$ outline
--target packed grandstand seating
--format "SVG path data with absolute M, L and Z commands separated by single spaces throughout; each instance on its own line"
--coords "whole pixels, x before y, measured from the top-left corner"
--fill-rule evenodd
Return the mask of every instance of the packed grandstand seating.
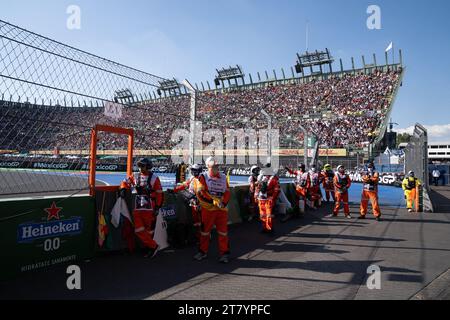
M 348 74 L 323 80 L 315 80 L 302 84 L 298 83 L 273 85 L 255 88 L 230 90 L 225 92 L 215 91 L 203 92 L 199 94 L 197 111 L 198 121 L 202 121 L 204 128 L 242 128 L 263 129 L 267 128 L 267 122 L 261 113 L 263 109 L 272 115 L 274 127 L 280 129 L 282 146 L 296 148 L 302 144 L 302 134 L 298 127 L 301 125 L 318 136 L 322 146 L 333 147 L 355 146 L 360 147 L 367 143 L 369 134 L 377 133 L 387 116 L 393 94 L 400 81 L 401 70 L 387 72 L 377 71 L 370 74 Z M 135 149 L 170 149 L 177 143 L 170 140 L 174 129 L 189 129 L 189 96 L 157 100 L 135 107 L 125 107 L 121 120 L 113 120 L 103 115 L 103 108 L 87 107 L 58 107 L 3 103 L 0 110 L 0 150 L 28 150 L 51 149 L 58 146 L 61 150 L 79 150 L 89 148 L 90 129 L 95 124 L 105 124 L 123 127 L 131 127 L 136 130 Z M 100 140 L 99 150 L 125 149 L 126 143 L 123 137 L 112 135 L 103 135 Z

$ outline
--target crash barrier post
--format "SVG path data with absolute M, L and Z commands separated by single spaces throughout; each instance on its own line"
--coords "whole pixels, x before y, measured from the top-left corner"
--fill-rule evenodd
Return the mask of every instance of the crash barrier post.
M 80 196 L 68 198 L 64 197 L 58 198 L 26 200 L 21 199 L 4 201 L 0 201 L 0 280 L 10 279 L 29 272 L 39 271 L 56 265 L 91 259 L 94 255 L 95 223 L 94 218 L 95 206 L 94 199 L 88 196 Z
M 418 201 L 422 201 L 423 205 L 422 206 L 418 205 L 420 211 L 433 212 L 433 207 L 428 193 L 429 191 L 429 181 L 428 158 L 428 137 L 427 130 L 420 124 L 416 124 L 414 131 L 409 144 L 405 149 L 405 172 L 413 171 L 418 179 L 420 179 L 422 186 L 419 190 Z

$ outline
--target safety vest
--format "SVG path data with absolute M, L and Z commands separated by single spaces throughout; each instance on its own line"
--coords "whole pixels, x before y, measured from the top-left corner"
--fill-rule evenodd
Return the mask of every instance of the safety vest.
M 249 192 L 252 193 L 254 193 L 255 189 L 255 184 L 257 181 L 257 177 L 256 177 L 252 175 L 253 176 L 250 176 L 248 181 L 250 186 Z
M 132 185 L 136 187 L 136 191 L 141 195 L 149 195 L 153 191 L 155 182 L 156 182 L 157 176 L 153 175 L 153 172 L 148 175 L 144 175 L 140 173 L 135 173 L 131 179 L 130 178 L 126 179 L 127 184 L 128 184 Z M 145 187 L 149 187 L 147 191 Z
M 197 193 L 196 192 L 197 185 L 198 179 L 195 177 L 191 177 L 189 182 L 189 186 L 188 191 L 193 194 Z
M 312 187 L 316 187 L 319 186 L 320 180 L 319 174 L 317 173 L 314 173 L 310 174 L 311 181 L 311 185 Z
M 209 175 L 209 172 L 203 174 L 205 179 L 209 194 L 213 196 L 214 197 L 222 197 L 225 193 L 227 189 L 227 181 L 226 176 L 222 174 L 217 178 L 218 177 L 213 177 Z
M 134 183 L 137 193 L 135 200 L 135 210 L 153 210 L 153 204 L 151 200 L 151 194 L 154 190 L 154 186 L 157 177 L 151 173 L 148 175 L 144 175 L 140 173 L 134 174 Z
M 367 191 L 377 191 L 378 180 L 377 182 L 370 180 L 368 181 L 370 182 L 364 182 L 363 185 L 363 189 Z M 372 176 L 373 176 L 374 178 L 377 173 L 375 172 L 374 171 Z M 370 178 L 370 177 L 365 175 L 363 178 Z
M 408 180 L 406 188 L 407 190 L 411 190 L 415 189 L 417 184 L 416 183 L 417 179 L 415 178 L 408 178 Z
M 346 174 L 342 175 L 340 173 L 336 173 L 336 175 L 338 179 L 338 184 L 342 187 L 340 188 L 344 188 L 348 187 L 348 176 Z
M 189 193 L 193 195 L 194 196 L 190 201 L 189 205 L 198 209 L 200 209 L 199 204 L 199 202 L 197 196 L 196 196 L 199 185 L 199 181 L 197 177 L 192 176 L 190 179 L 189 183 L 189 187 L 188 189 Z
M 308 177 L 308 173 L 303 173 L 299 172 L 296 179 L 296 184 L 301 187 L 304 188 L 307 186 Z
M 269 186 L 272 186 L 272 183 L 275 178 L 275 176 L 263 176 L 259 178 L 258 179 L 259 186 L 258 199 L 261 200 L 265 200 L 270 196 L 272 196 L 274 191 L 273 188 L 269 189 Z
M 177 166 L 176 171 L 176 184 L 183 183 L 186 181 L 186 165 L 183 165 L 181 164 Z
M 325 174 L 325 182 L 328 183 L 332 182 L 335 174 L 331 169 L 330 171 L 326 171 Z

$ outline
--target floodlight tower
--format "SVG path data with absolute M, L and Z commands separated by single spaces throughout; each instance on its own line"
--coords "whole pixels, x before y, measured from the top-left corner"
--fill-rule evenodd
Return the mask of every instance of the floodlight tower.
M 163 80 L 159 81 L 159 86 L 157 92 L 159 96 L 161 96 L 163 92 L 166 97 L 166 93 L 168 93 L 168 97 L 173 96 L 179 95 L 181 94 L 180 85 L 176 79 L 174 78 L 175 79 Z
M 231 80 L 235 81 L 236 86 L 238 86 L 238 80 L 241 79 L 243 85 L 244 83 L 245 85 L 245 79 L 244 81 L 245 75 L 241 66 L 237 65 L 233 67 L 231 66 L 227 67 L 229 68 L 216 69 L 217 73 L 217 75 L 214 81 L 217 88 L 221 83 L 223 88 L 225 83 L 223 82 L 228 81 L 229 86 L 231 86 Z
M 301 54 L 297 53 L 297 64 L 295 65 L 295 69 L 297 73 L 303 73 L 305 68 L 310 68 L 311 75 L 314 73 L 312 67 L 319 66 L 321 75 L 323 72 L 323 65 L 328 65 L 330 73 L 332 73 L 332 63 L 334 62 L 334 58 L 331 55 L 329 50 L 325 48 L 325 51 L 320 51 L 316 50 L 315 52 L 306 52 L 305 54 Z

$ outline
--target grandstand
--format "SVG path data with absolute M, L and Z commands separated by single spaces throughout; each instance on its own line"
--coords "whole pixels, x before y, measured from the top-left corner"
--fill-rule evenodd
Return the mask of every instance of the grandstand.
M 170 80 L 134 69 L 71 47 L 0 20 L 1 53 L 4 58 L 0 63 L 0 167 L 12 169 L 18 161 L 21 168 L 33 168 L 33 162 L 42 161 L 43 167 L 56 168 L 60 162 L 73 168 L 85 170 L 88 166 L 91 131 L 94 126 L 100 124 L 135 129 L 134 152 L 135 156 L 169 157 L 178 142 L 170 140 L 175 129 L 190 129 L 190 93 L 175 79 Z M 320 148 L 327 149 L 326 156 L 344 151 L 341 156 L 348 156 L 348 150 L 370 150 L 369 146 L 380 142 L 384 136 L 396 95 L 402 81 L 404 70 L 400 51 L 400 63 L 387 64 L 377 65 L 375 55 L 373 64 L 366 64 L 363 56 L 363 66 L 357 69 L 352 57 L 352 69 L 344 70 L 342 59 L 339 71 L 324 72 L 307 74 L 303 69 L 296 75 L 292 66 L 289 78 L 282 68 L 281 76 L 274 71 L 272 79 L 265 71 L 266 78 L 244 74 L 241 67 L 237 67 L 239 80 L 234 83 L 221 77 L 219 70 L 215 88 L 201 83 L 197 94 L 196 121 L 200 121 L 205 129 L 268 129 L 265 111 L 272 120 L 271 126 L 280 131 L 280 157 L 296 161 L 305 151 L 303 127 L 307 135 L 318 137 Z M 98 141 L 98 155 L 126 156 L 127 138 L 116 134 L 100 133 Z M 122 115 L 118 120 L 105 115 L 105 106 L 112 103 L 122 106 Z
M 369 141 L 368 134 L 383 135 L 395 95 L 400 83 L 403 69 L 399 66 L 393 70 L 375 69 L 368 73 L 362 70 L 328 75 L 323 75 L 323 79 L 310 78 L 307 82 L 302 77 L 286 83 L 267 83 L 263 86 L 245 86 L 231 90 L 214 90 L 201 92 L 197 106 L 198 121 L 202 121 L 205 128 L 245 128 L 252 124 L 254 128 L 265 127 L 260 110 L 267 110 L 275 121 L 275 127 L 281 131 L 281 147 L 290 148 L 292 139 L 302 143 L 304 135 L 298 129 L 298 125 L 303 125 L 311 132 L 320 137 L 321 146 L 331 148 L 344 148 L 348 146 L 363 148 Z M 175 128 L 189 129 L 189 99 L 187 95 L 177 97 L 168 97 L 140 103 L 139 106 L 129 106 L 124 109 L 123 119 L 112 120 L 104 115 L 103 107 L 89 107 L 45 106 L 27 103 L 1 102 L 0 116 L 2 120 L 0 131 L 1 136 L 6 138 L 1 141 L 0 150 L 33 151 L 48 151 L 48 135 L 54 136 L 60 150 L 80 150 L 87 145 L 89 130 L 82 134 L 76 134 L 81 127 L 90 128 L 97 124 L 111 124 L 133 128 L 137 130 L 136 149 L 149 149 L 170 150 L 174 145 L 170 135 Z M 109 150 L 116 150 L 124 145 L 122 141 L 109 137 L 102 142 L 100 149 Z M 46 120 L 60 124 L 40 135 L 38 130 Z M 18 135 L 24 136 L 19 142 L 7 139 Z M 36 150 L 24 150 L 25 145 L 33 145 Z M 11 119 L 22 119 L 19 125 Z M 63 140 L 63 136 L 77 137 Z M 32 125 L 37 130 L 26 130 Z

